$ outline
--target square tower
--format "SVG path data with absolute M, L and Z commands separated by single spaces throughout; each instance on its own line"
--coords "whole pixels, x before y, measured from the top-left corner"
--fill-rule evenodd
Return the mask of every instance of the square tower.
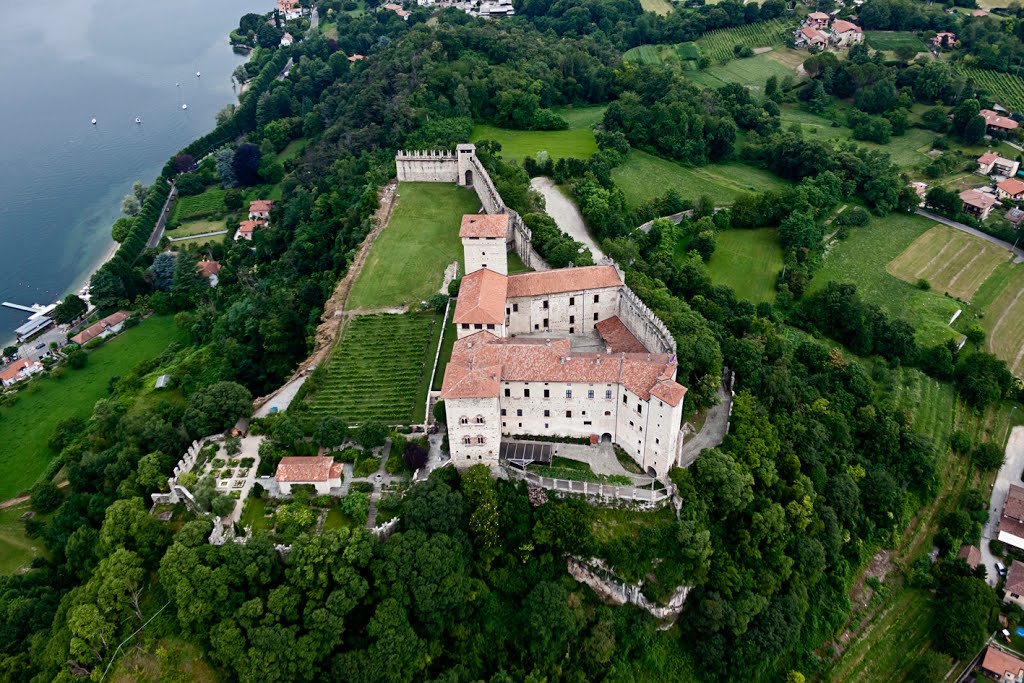
M 507 214 L 463 215 L 460 230 L 460 236 L 464 249 L 465 275 L 484 269 L 503 275 L 508 275 L 507 254 L 507 245 L 509 226 L 509 218 Z

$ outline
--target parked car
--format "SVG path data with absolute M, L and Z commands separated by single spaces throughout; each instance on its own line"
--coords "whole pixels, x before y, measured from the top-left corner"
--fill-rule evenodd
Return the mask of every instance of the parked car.
M 43 342 L 41 342 L 35 346 L 36 351 L 37 350 L 42 349 L 46 347 L 46 344 Z
M 1006 567 L 1002 563 L 997 561 L 995 564 L 995 568 L 999 576 L 1006 576 Z

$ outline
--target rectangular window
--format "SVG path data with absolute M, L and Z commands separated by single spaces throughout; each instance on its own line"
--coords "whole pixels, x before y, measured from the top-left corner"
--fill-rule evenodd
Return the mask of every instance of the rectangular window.
M 506 416 L 507 414 L 507 409 L 503 408 L 502 408 L 500 412 L 501 417 L 502 416 Z
M 575 304 L 575 297 L 570 297 L 569 300 L 569 306 L 574 306 Z
M 606 416 L 611 416 L 611 411 L 605 411 L 604 414 Z
M 570 324 L 574 324 L 575 322 L 575 317 L 574 315 L 570 315 L 569 318 L 569 322 Z
M 593 319 L 595 322 L 599 320 L 599 315 L 598 313 L 594 313 L 593 315 Z
M 549 326 L 549 320 L 550 319 L 546 318 L 543 320 L 543 324 L 544 328 L 548 328 Z
M 599 303 L 599 295 L 595 294 L 593 298 L 594 303 Z
M 506 308 L 506 316 L 510 315 L 511 309 L 507 307 Z
M 605 399 L 611 399 L 612 397 L 612 390 L 608 389 L 605 392 Z
M 642 414 L 642 404 L 639 404 L 638 402 L 637 408 L 637 412 L 638 414 Z
M 545 418 L 550 417 L 550 410 L 544 410 L 543 415 Z
M 526 388 L 522 391 L 524 391 L 524 398 L 529 398 L 530 396 L 530 389 Z
M 487 324 L 487 329 L 489 330 L 493 330 L 495 329 L 495 325 L 493 324 Z
M 505 388 L 504 391 L 504 396 L 506 397 L 510 397 L 510 390 L 509 388 Z
M 569 334 L 574 334 L 575 328 L 571 326 L 569 328 Z
M 470 328 L 470 325 L 465 323 L 464 322 L 461 326 L 462 329 L 467 330 Z
M 592 422 L 590 421 L 584 421 L 584 425 L 587 426 L 593 425 L 592 424 Z
M 628 399 L 627 395 L 624 394 L 623 397 L 623 402 L 624 404 L 628 404 Z
M 543 397 L 546 398 L 550 398 L 550 390 L 548 389 L 544 389 L 543 392 Z
M 566 411 L 566 418 L 571 418 L 572 416 L 572 411 L 570 410 L 568 411 Z
M 539 330 L 539 324 L 534 324 L 534 329 L 535 331 Z
M 481 324 L 474 324 L 474 329 L 478 329 L 477 330 L 483 329 L 483 325 Z
M 565 394 L 565 396 L 567 399 L 571 399 L 572 397 L 572 390 L 570 389 L 566 389 Z
M 591 389 L 592 390 L 588 390 L 588 399 L 594 399 L 595 397 L 595 391 Z
M 517 409 L 516 412 L 517 417 L 522 417 L 523 415 L 523 410 L 521 409 Z
M 545 311 L 546 310 L 549 308 L 549 303 L 546 299 L 544 302 L 543 300 L 542 307 Z
M 518 312 L 518 305 L 517 303 L 513 303 L 512 308 L 513 312 Z

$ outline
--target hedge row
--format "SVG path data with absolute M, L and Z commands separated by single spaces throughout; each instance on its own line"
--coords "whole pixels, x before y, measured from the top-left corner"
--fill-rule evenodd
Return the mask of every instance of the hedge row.
M 126 237 L 121 243 L 114 255 L 101 269 L 107 269 L 119 278 L 123 279 L 130 273 L 135 263 L 145 248 L 160 215 L 171 189 L 167 181 L 160 177 L 154 183 L 149 190 L 141 210 L 137 216 L 133 227 Z
M 227 121 L 219 125 L 211 132 L 197 139 L 181 150 L 178 154 L 191 155 L 197 162 L 211 152 L 256 128 L 256 109 L 259 96 L 269 88 L 286 64 L 289 56 L 289 50 L 277 50 L 274 55 L 251 82 L 233 116 Z M 172 157 L 165 166 L 162 172 L 163 178 L 172 178 L 175 174 Z

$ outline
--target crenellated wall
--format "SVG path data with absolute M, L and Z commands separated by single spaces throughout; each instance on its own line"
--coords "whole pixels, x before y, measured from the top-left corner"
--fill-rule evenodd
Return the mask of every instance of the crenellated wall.
M 401 150 L 396 155 L 397 178 L 401 182 L 443 182 L 456 183 L 459 179 L 459 172 L 458 161 L 454 152 L 443 150 L 406 151 Z
M 664 324 L 640 299 L 629 287 L 624 285 L 620 293 L 618 317 L 641 343 L 652 352 L 671 354 L 676 354 L 676 343 L 673 336 Z

